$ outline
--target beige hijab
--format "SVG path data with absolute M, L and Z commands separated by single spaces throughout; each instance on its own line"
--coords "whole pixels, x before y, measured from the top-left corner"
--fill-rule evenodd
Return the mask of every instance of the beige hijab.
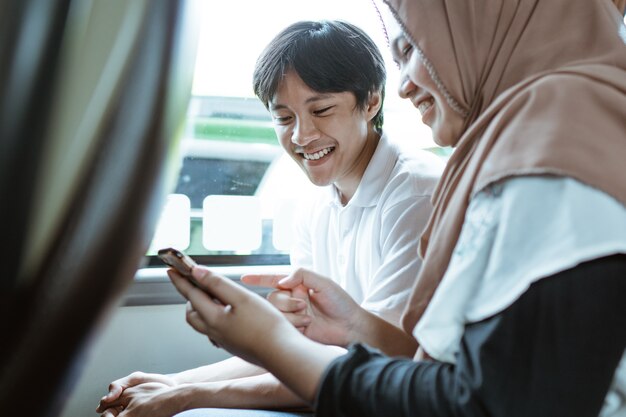
M 403 318 L 403 327 L 410 332 L 422 315 L 446 270 L 463 224 L 466 209 L 473 194 L 492 182 L 518 175 L 559 175 L 570 176 L 608 193 L 626 205 L 626 52 L 621 15 L 611 0 L 385 0 L 422 58 L 431 76 L 452 107 L 466 117 L 465 129 L 458 141 L 433 198 L 435 209 L 421 240 L 420 250 L 424 263 Z

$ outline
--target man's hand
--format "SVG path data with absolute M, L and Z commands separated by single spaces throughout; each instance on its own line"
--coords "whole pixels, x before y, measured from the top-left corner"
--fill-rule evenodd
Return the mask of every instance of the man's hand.
M 104 410 L 97 409 L 98 412 L 103 412 L 102 417 L 169 417 L 184 410 L 182 406 L 182 396 L 177 391 L 177 387 L 173 387 L 162 383 L 154 382 L 146 382 L 126 388 L 116 400 L 108 403 L 110 405 Z
M 154 382 L 169 386 L 175 386 L 176 382 L 171 378 L 165 375 L 139 372 L 135 372 L 127 376 L 114 381 L 109 386 L 109 391 L 106 395 L 102 397 L 96 411 L 99 413 L 104 413 L 108 408 L 116 406 L 118 400 L 124 391 L 125 389 L 146 383 Z

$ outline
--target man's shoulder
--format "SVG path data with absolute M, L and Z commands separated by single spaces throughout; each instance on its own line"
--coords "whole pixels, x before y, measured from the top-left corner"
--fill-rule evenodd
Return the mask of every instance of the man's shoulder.
M 398 151 L 395 165 L 386 188 L 393 190 L 398 189 L 401 191 L 406 188 L 411 194 L 418 195 L 430 196 L 433 192 L 445 166 L 444 160 L 440 157 L 431 152 L 422 149 L 398 150 Z

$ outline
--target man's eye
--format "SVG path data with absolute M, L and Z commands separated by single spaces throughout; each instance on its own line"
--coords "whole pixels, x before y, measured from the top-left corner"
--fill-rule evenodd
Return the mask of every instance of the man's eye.
M 285 124 L 289 122 L 290 118 L 290 116 L 274 116 L 273 118 L 276 124 Z
M 335 106 L 330 106 L 319 110 L 314 111 L 314 114 L 320 116 L 325 114 L 323 113 L 325 113 L 334 107 Z

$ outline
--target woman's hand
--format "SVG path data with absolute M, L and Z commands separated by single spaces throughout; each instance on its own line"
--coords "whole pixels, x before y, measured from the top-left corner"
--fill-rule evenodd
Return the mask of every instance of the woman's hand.
M 271 305 L 268 301 L 226 278 L 214 274 L 203 267 L 193 267 L 192 274 L 198 284 L 197 288 L 187 279 L 170 269 L 168 275 L 179 292 L 188 300 L 186 317 L 189 324 L 196 330 L 208 336 L 211 341 L 222 346 L 231 353 L 260 366 L 271 372 L 289 388 L 309 404 L 313 402 L 323 373 L 330 362 L 343 353 L 334 348 L 321 345 L 302 336 L 280 312 Z
M 208 336 L 211 342 L 252 363 L 260 365 L 259 359 L 263 354 L 267 355 L 281 339 L 296 331 L 289 323 L 268 301 L 226 278 L 214 274 L 203 267 L 194 267 L 192 273 L 199 286 L 195 286 L 187 279 L 170 268 L 168 275 L 179 292 L 188 300 L 186 317 L 188 322 L 195 330 Z
M 307 337 L 320 343 L 347 347 L 350 343 L 359 342 L 366 343 L 381 350 L 391 356 L 413 357 L 418 344 L 412 335 L 359 306 L 340 286 L 330 279 L 305 269 L 298 269 L 289 276 L 275 275 L 244 275 L 241 280 L 247 284 L 278 288 L 274 296 L 268 296 L 272 302 L 296 328 L 300 329 Z M 307 301 L 308 309 L 300 309 L 293 299 L 303 299 Z
M 361 326 L 356 325 L 367 318 L 367 312 L 358 305 L 340 286 L 330 279 L 305 269 L 298 269 L 289 276 L 275 275 L 249 274 L 242 276 L 242 283 L 273 288 L 279 288 L 268 295 L 268 299 L 276 308 L 282 312 L 289 321 L 311 339 L 321 343 L 346 347 L 352 342 L 362 340 L 362 335 L 356 333 Z

